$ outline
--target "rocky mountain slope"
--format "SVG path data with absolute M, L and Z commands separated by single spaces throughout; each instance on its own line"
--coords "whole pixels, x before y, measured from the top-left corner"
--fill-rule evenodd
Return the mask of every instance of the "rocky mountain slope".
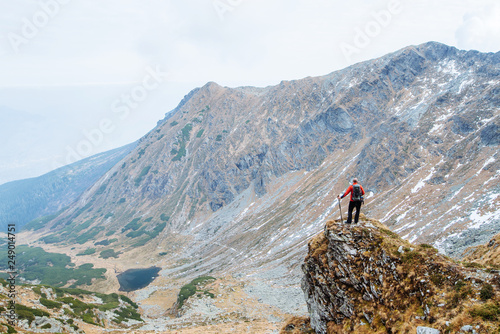
M 426 244 L 415 246 L 402 239 L 375 220 L 363 219 L 359 225 L 348 226 L 336 221 L 328 221 L 324 231 L 310 241 L 308 254 L 302 267 L 305 275 L 302 283 L 311 316 L 310 322 L 316 333 L 413 333 L 417 332 L 456 333 L 469 328 L 477 333 L 493 333 L 499 329 L 500 275 L 465 268 L 438 254 L 437 250 Z
M 464 260 L 481 266 L 496 266 L 496 269 L 500 269 L 500 234 L 497 234 L 486 244 L 473 247 L 469 248 L 464 254 Z
M 500 230 L 498 147 L 499 143 L 500 54 L 461 51 L 436 42 L 409 47 L 375 60 L 364 62 L 322 77 L 312 77 L 263 88 L 246 87 L 230 88 L 211 83 L 190 92 L 172 112 L 142 139 L 131 153 L 102 177 L 71 206 L 57 217 L 35 226 L 22 236 L 25 240 L 70 254 L 91 253 L 86 261 L 101 261 L 98 257 L 104 250 L 117 255 L 103 264 L 118 270 L 153 265 L 163 268 L 159 275 L 173 285 L 206 274 L 216 277 L 228 275 L 257 286 L 257 291 L 270 291 L 270 305 L 297 305 L 291 313 L 302 313 L 303 298 L 298 285 L 301 276 L 300 265 L 307 251 L 307 240 L 323 228 L 326 218 L 339 215 L 336 195 L 344 190 L 353 176 L 357 176 L 369 194 L 363 210 L 412 242 L 427 242 L 452 255 L 460 255 L 468 246 L 484 243 Z
M 114 329 L 121 331 L 138 327 L 143 321 L 137 311 L 137 305 L 126 296 L 114 294 L 102 294 L 79 289 L 69 289 L 59 288 L 43 285 L 31 285 L 27 286 L 17 286 L 14 290 L 22 299 L 22 304 L 16 299 L 15 310 L 18 319 L 12 318 L 9 324 L 7 317 L 0 322 L 0 332 L 5 333 L 100 333 L 103 328 Z M 10 314 L 11 307 L 9 295 L 13 293 L 8 282 L 2 279 L 0 283 L 0 308 L 3 314 Z
M 73 203 L 84 191 L 92 185 L 105 173 L 132 150 L 136 144 L 131 144 L 126 146 L 90 157 L 35 178 L 13 181 L 0 185 L 0 227 L 4 232 L 8 223 L 15 222 L 19 230 L 25 224 L 36 218 L 54 214 Z

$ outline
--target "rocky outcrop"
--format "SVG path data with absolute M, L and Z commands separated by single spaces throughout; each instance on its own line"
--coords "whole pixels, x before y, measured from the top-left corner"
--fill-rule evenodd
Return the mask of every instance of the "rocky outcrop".
M 435 249 L 425 244 L 414 246 L 400 238 L 377 221 L 364 218 L 358 225 L 348 225 L 335 221 L 328 221 L 325 226 L 325 230 L 309 242 L 309 252 L 302 267 L 304 274 L 302 284 L 311 318 L 311 325 L 317 333 L 415 333 L 416 329 L 421 333 L 438 333 L 457 332 L 465 325 L 473 326 L 477 333 L 490 333 L 499 326 L 498 291 L 498 276 L 468 270 L 437 253 Z M 491 294 L 484 293 L 488 288 Z

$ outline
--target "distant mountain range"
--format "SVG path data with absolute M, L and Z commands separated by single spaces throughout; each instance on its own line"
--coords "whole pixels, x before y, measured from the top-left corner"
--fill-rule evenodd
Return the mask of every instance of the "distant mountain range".
M 356 175 L 368 193 L 363 211 L 411 241 L 431 243 L 447 254 L 458 256 L 469 246 L 486 242 L 500 230 L 499 181 L 500 107 L 500 54 L 458 50 L 442 44 L 432 42 L 415 46 L 323 76 L 283 82 L 276 86 L 227 88 L 212 82 L 195 89 L 122 160 L 107 172 L 56 218 L 33 227 L 44 242 L 77 246 L 76 251 L 84 251 L 96 242 L 102 245 L 97 250 L 122 249 L 122 257 L 133 256 L 147 258 L 153 252 L 169 252 L 169 259 L 161 265 L 172 273 L 189 274 L 230 270 L 235 273 L 266 272 L 273 277 L 300 275 L 297 265 L 305 255 L 307 239 L 323 228 L 326 218 L 339 215 L 336 195 L 344 190 Z M 111 247 L 107 241 L 108 237 L 116 240 Z M 184 261 L 180 268 L 176 263 L 180 258 Z
M 41 216 L 52 215 L 73 203 L 84 191 L 92 185 L 106 172 L 135 148 L 137 144 L 133 143 L 120 148 L 96 155 L 53 171 L 39 177 L 10 182 L 0 185 L 0 223 L 2 230 L 6 231 L 5 226 L 9 223 L 16 223 L 18 228 L 22 227 L 28 222 Z

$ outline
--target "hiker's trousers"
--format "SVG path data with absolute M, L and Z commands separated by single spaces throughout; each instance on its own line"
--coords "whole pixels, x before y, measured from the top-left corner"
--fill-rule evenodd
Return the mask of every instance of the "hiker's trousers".
M 352 214 L 355 207 L 356 209 L 356 211 L 354 219 L 354 223 L 357 224 L 359 219 L 360 211 L 362 202 L 360 201 L 350 201 L 349 204 L 348 211 L 347 224 L 351 224 L 352 222 Z

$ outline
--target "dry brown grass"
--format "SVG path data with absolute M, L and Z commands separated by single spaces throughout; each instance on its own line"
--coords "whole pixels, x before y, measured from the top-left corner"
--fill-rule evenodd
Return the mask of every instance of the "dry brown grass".
M 312 238 L 308 245 L 309 247 L 309 255 L 317 259 L 319 258 L 319 256 L 326 253 L 328 246 L 328 240 L 325 236 L 323 232 L 321 232 L 321 233 Z
M 303 317 L 293 316 L 286 321 L 285 325 L 281 328 L 280 333 L 281 334 L 313 334 L 315 333 L 313 329 L 311 328 L 310 323 L 310 318 L 308 317 Z
M 474 247 L 467 249 L 465 253 L 466 255 L 463 259 L 463 261 L 472 263 L 476 263 L 483 266 L 488 266 L 494 269 L 500 269 L 500 233 L 490 240 L 487 244 Z

